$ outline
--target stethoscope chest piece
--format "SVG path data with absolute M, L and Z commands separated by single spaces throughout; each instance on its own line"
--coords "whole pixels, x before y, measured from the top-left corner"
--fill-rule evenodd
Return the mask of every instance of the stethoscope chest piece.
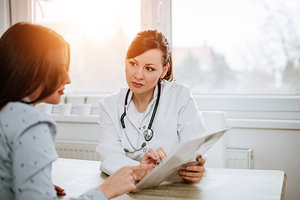
M 148 129 L 146 130 L 145 130 L 143 134 L 145 139 L 147 142 L 151 140 L 154 134 L 153 130 L 152 129 Z

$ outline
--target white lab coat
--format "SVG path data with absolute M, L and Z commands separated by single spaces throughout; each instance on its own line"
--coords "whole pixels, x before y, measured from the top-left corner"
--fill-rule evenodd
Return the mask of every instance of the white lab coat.
M 144 130 L 147 129 L 156 102 L 158 89 L 156 85 L 154 92 L 154 97 L 143 114 L 138 113 L 132 100 L 131 101 L 132 93 L 129 93 L 126 111 L 125 122 L 126 130 L 122 129 L 120 118 L 124 111 L 125 97 L 128 89 L 124 88 L 118 93 L 105 98 L 100 103 L 100 117 L 99 121 L 100 125 L 99 144 L 96 149 L 100 156 L 101 163 L 100 170 L 110 175 L 123 166 L 132 165 L 138 165 L 140 160 L 146 151 L 151 148 L 156 149 L 162 146 L 167 154 L 170 154 L 180 142 L 189 140 L 201 136 L 205 131 L 202 115 L 199 111 L 196 103 L 188 87 L 175 82 L 161 81 L 161 94 L 159 103 L 152 127 L 154 134 L 153 138 L 148 142 L 145 141 L 143 134 Z M 134 153 L 124 153 L 124 147 L 133 152 L 133 149 L 127 139 L 124 131 L 126 131 L 128 137 L 135 148 L 139 149 L 144 141 L 148 144 L 141 150 Z

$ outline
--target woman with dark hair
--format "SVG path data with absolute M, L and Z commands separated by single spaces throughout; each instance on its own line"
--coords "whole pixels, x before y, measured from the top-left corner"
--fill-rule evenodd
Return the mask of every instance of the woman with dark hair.
M 8 29 L 3 35 L 0 40 L 0 192 L 2 200 L 23 199 L 57 199 L 56 193 L 51 180 L 51 170 L 52 162 L 58 158 L 55 148 L 54 141 L 56 134 L 56 127 L 55 122 L 46 115 L 32 106 L 42 102 L 53 104 L 59 103 L 64 91 L 64 86 L 70 83 L 68 72 L 70 57 L 70 49 L 68 44 L 60 35 L 48 28 L 38 25 L 34 25 L 27 23 L 17 23 Z M 132 167 L 124 167 L 107 179 L 104 183 L 80 196 L 78 199 L 103 199 L 112 198 L 129 191 L 135 189 L 135 181 L 141 179 L 146 172 L 147 166 L 136 166 Z
M 204 126 L 201 113 L 199 112 L 195 101 L 188 87 L 172 81 L 173 79 L 173 72 L 171 48 L 167 40 L 164 35 L 156 30 L 148 30 L 138 33 L 129 47 L 126 55 L 125 64 L 126 80 L 129 88 L 124 88 L 118 93 L 103 99 L 100 103 L 100 134 L 99 139 L 100 143 L 97 147 L 96 151 L 100 154 L 101 164 L 100 169 L 106 173 L 111 174 L 124 165 L 149 164 L 157 165 L 162 160 L 180 143 L 200 136 L 204 131 Z M 200 181 L 203 175 L 205 160 L 198 156 L 196 161 L 185 164 L 178 173 L 184 180 L 190 183 L 196 183 Z

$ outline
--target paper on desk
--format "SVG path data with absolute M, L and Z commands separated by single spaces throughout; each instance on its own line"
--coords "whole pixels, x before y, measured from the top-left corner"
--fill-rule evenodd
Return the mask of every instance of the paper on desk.
M 171 154 L 166 158 L 155 168 L 144 178 L 136 185 L 136 191 L 144 188 L 148 188 L 156 186 L 167 180 L 173 182 L 180 180 L 180 178 L 177 173 L 178 169 L 184 164 L 191 161 L 195 158 L 196 155 L 200 154 L 204 154 L 207 150 L 213 146 L 219 138 L 221 138 L 228 129 L 224 129 L 219 131 L 218 131 L 187 142 L 181 143 L 177 149 Z

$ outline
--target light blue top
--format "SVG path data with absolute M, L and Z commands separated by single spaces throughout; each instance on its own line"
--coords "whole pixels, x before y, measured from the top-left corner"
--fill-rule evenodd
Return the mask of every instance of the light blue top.
M 47 115 L 30 105 L 18 102 L 11 102 L 1 109 L 0 114 L 0 192 L 1 200 L 38 200 L 57 199 L 56 192 L 53 185 L 51 175 L 51 171 L 52 163 L 58 158 L 55 148 L 54 142 L 56 134 L 56 125 L 54 121 L 50 119 Z M 100 191 L 96 187 L 76 198 L 69 198 L 73 200 L 78 199 L 82 200 L 87 199 L 92 200 L 94 199 L 103 200 L 108 198 Z

